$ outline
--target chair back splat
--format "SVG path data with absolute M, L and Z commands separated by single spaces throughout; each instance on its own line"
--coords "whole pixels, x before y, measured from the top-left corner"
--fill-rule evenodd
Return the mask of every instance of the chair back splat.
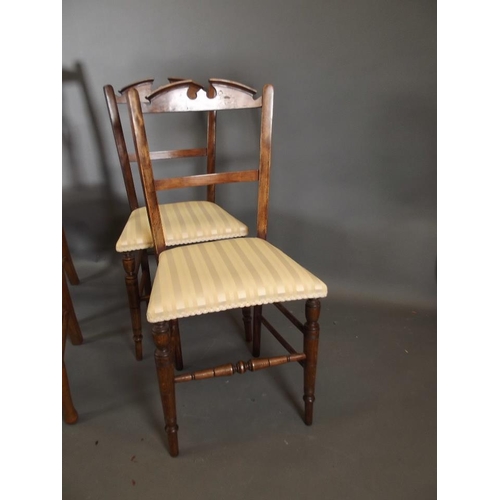
M 175 391 L 178 383 L 242 374 L 294 362 L 303 368 L 303 398 L 305 405 L 304 420 L 307 425 L 312 425 L 319 338 L 320 298 L 327 296 L 327 287 L 322 281 L 267 241 L 274 88 L 266 84 L 259 98 L 255 90 L 240 83 L 219 79 L 210 79 L 207 91 L 188 80 L 179 80 L 159 88 L 145 98 L 150 104 L 144 103 L 139 91 L 133 87 L 126 94 L 137 160 L 158 264 L 146 316 L 152 325 L 156 365 L 169 451 L 173 457 L 179 454 Z M 150 151 L 143 112 L 164 113 L 207 112 L 213 113 L 260 109 L 260 131 L 258 169 L 244 170 L 164 178 L 156 178 L 151 164 L 158 154 Z M 258 182 L 256 237 L 227 238 L 168 248 L 169 230 L 162 221 L 163 215 L 158 200 L 158 191 L 197 186 L 212 186 L 242 182 Z M 234 362 L 175 375 L 175 351 L 177 344 L 175 322 L 182 318 L 242 307 L 247 323 L 253 307 L 252 342 L 252 360 Z M 295 349 L 278 331 L 262 313 L 265 304 L 273 304 L 303 335 L 303 350 Z M 260 358 L 262 324 L 288 352 L 284 355 Z M 305 299 L 305 323 L 299 321 L 282 302 Z

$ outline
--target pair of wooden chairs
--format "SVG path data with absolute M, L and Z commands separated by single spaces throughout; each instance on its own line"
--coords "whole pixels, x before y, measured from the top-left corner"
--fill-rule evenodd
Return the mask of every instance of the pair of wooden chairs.
M 136 348 L 136 358 L 142 358 L 140 312 L 140 299 L 148 301 L 147 319 L 152 325 L 157 373 L 165 422 L 169 452 L 173 457 L 179 454 L 175 391 L 178 383 L 254 371 L 296 361 L 303 367 L 304 377 L 305 424 L 312 424 L 319 335 L 320 298 L 327 296 L 327 287 L 323 282 L 267 241 L 272 125 L 274 90 L 271 85 L 265 85 L 260 98 L 254 89 L 233 81 L 210 79 L 207 90 L 190 80 L 172 79 L 171 83 L 152 91 L 152 79 L 126 87 L 117 96 L 111 86 L 105 86 L 104 90 L 131 209 L 131 214 L 117 245 L 117 250 L 122 252 Z M 242 308 L 247 341 L 253 341 L 253 358 L 184 374 L 175 374 L 175 369 L 182 370 L 182 354 L 178 320 L 186 317 Z M 215 172 L 215 129 L 217 113 L 244 110 L 260 113 L 260 137 L 255 169 L 241 171 Z M 207 113 L 207 145 L 201 149 L 150 151 L 145 115 L 150 113 L 159 114 L 192 113 Z M 215 203 L 215 185 L 240 182 L 258 182 L 257 237 L 249 237 L 247 228 Z M 207 173 L 180 177 L 157 178 L 153 169 L 153 160 L 192 157 L 207 156 Z M 274 304 L 302 333 L 304 338 L 302 351 L 295 350 L 262 314 L 264 304 Z M 158 191 L 194 186 L 207 186 L 207 201 L 169 204 L 159 204 Z M 289 353 L 282 356 L 260 358 L 260 341 L 263 324 Z M 129 152 L 125 144 L 117 106 L 121 102 L 127 105 L 135 152 Z M 130 162 L 137 162 L 146 206 L 139 207 L 133 192 Z M 301 322 L 284 306 L 283 301 L 306 300 L 305 323 Z M 148 250 L 152 247 L 157 261 L 157 268 L 153 280 L 149 273 Z

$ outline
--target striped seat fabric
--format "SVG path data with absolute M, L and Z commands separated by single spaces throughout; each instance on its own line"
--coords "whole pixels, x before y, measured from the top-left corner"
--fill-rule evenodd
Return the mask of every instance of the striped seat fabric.
M 160 205 L 160 212 L 167 246 L 195 243 L 213 240 L 246 236 L 248 232 L 248 227 L 232 216 L 219 206 L 214 203 L 206 201 L 191 201 Z M 117 252 L 126 252 L 150 248 L 154 246 L 146 209 L 145 206 L 132 211 L 119 239 L 116 245 Z
M 319 298 L 327 296 L 327 288 L 325 284 L 274 246 L 261 238 L 241 238 L 237 239 L 222 240 L 168 249 L 160 254 L 158 266 L 147 312 L 148 322 L 155 323 L 185 317 L 230 309 L 276 302 L 312 298 Z

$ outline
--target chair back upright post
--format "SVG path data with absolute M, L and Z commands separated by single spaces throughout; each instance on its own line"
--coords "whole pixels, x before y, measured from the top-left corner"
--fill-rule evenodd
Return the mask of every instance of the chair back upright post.
M 257 236 L 267 240 L 269 197 L 271 160 L 272 142 L 272 125 L 274 101 L 274 88 L 270 85 L 266 85 L 263 91 L 262 102 L 260 145 L 259 172 L 259 184 L 257 214 Z
M 215 166 L 216 144 L 216 125 L 217 111 L 209 111 L 208 114 L 207 139 L 207 174 L 215 173 Z M 207 200 L 215 204 L 215 184 L 207 185 Z
M 126 103 L 126 99 L 125 95 L 116 95 L 114 89 L 111 85 L 104 86 L 104 92 L 116 147 L 124 181 L 130 211 L 137 209 L 139 205 L 132 172 L 129 155 L 126 144 L 122 125 L 118 105 Z M 121 90 L 122 93 L 127 89 L 132 88 L 136 88 L 142 102 L 147 103 L 145 97 L 152 92 L 153 79 L 146 79 L 130 85 Z
M 260 146 L 259 163 L 258 169 L 204 174 L 169 178 L 155 179 L 152 167 L 152 161 L 157 154 L 150 151 L 144 122 L 144 109 L 138 91 L 133 88 L 126 94 L 138 164 L 157 258 L 166 248 L 159 210 L 157 191 L 197 186 L 214 186 L 218 184 L 255 181 L 259 182 L 257 206 L 257 236 L 263 239 L 267 238 L 269 189 L 271 158 L 271 147 L 274 88 L 270 85 L 265 85 L 261 97 L 255 98 L 256 90 L 236 82 L 218 79 L 210 79 L 210 88 L 208 92 L 200 87 L 194 94 L 192 86 L 193 82 L 189 80 L 179 81 L 161 87 L 146 98 L 151 102 L 147 112 L 155 113 L 186 112 L 212 112 L 261 108 Z

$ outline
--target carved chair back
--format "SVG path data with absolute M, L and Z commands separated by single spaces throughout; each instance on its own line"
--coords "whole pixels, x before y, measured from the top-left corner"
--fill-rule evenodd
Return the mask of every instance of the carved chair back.
M 258 182 L 257 218 L 257 236 L 266 240 L 268 221 L 269 184 L 271 160 L 271 143 L 274 89 L 271 85 L 264 85 L 262 96 L 255 98 L 257 91 L 240 83 L 218 79 L 210 79 L 208 92 L 190 80 L 175 81 L 156 90 L 144 98 L 136 87 L 129 88 L 125 93 L 128 104 L 134 143 L 137 156 L 128 156 L 138 161 L 148 215 L 151 225 L 155 250 L 157 256 L 166 249 L 166 237 L 163 233 L 161 222 L 157 192 L 187 187 L 208 186 L 213 190 L 217 184 L 244 182 Z M 209 116 L 213 116 L 215 125 L 215 113 L 241 109 L 259 109 L 261 117 L 258 169 L 215 173 L 209 170 L 206 174 L 156 179 L 152 167 L 152 160 L 191 155 L 204 154 L 204 150 L 183 150 L 186 152 L 150 151 L 144 120 L 144 113 L 166 113 L 209 112 Z M 212 139 L 215 143 L 215 126 Z M 209 139 L 211 134 L 209 125 Z

